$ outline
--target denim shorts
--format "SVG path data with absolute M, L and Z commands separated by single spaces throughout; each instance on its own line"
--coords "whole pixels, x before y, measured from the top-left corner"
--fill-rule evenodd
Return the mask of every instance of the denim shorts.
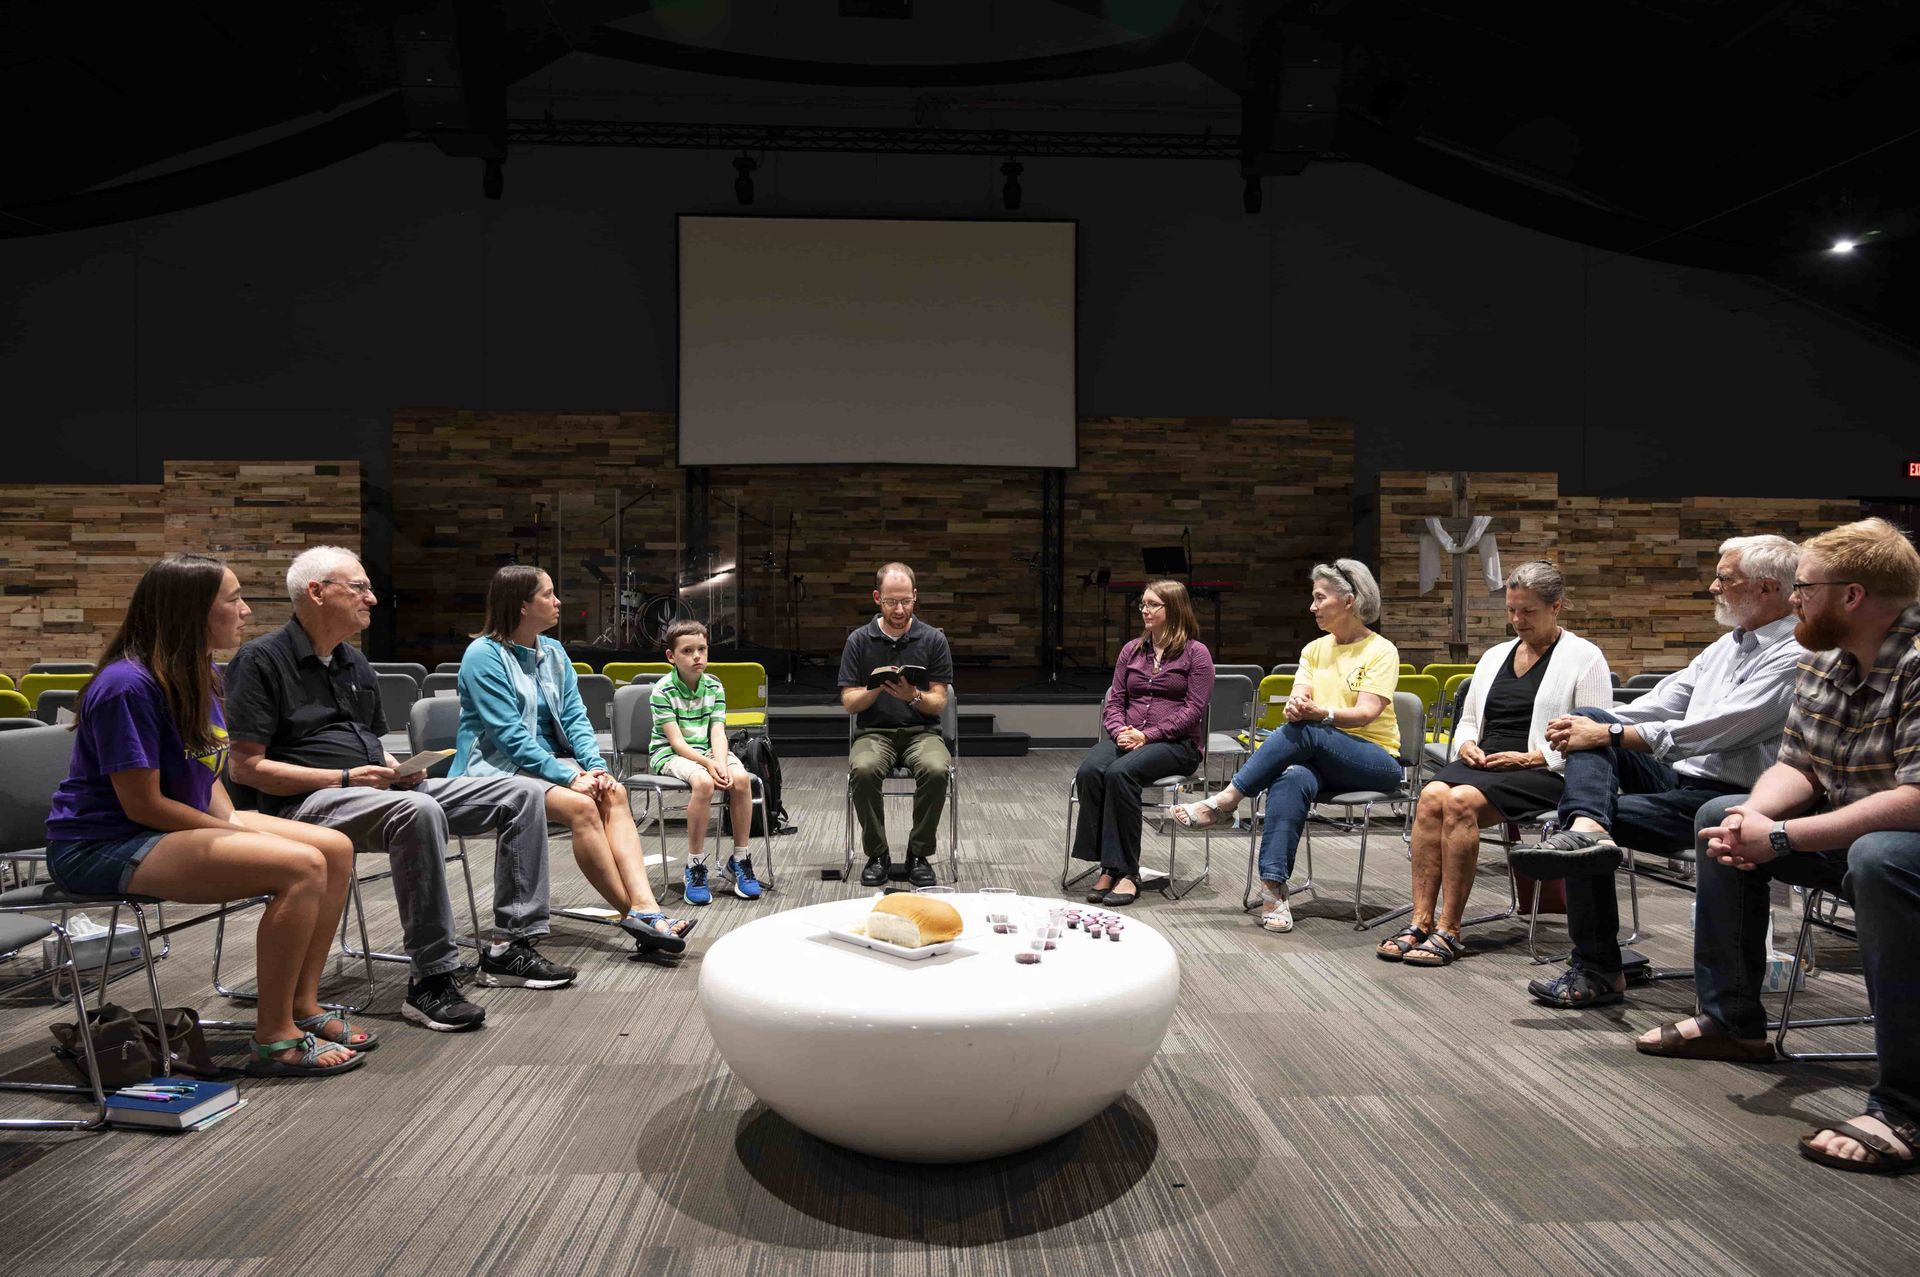
M 145 831 L 127 838 L 102 840 L 55 840 L 47 845 L 48 867 L 56 884 L 74 894 L 117 895 L 126 893 L 135 871 L 154 846 L 166 835 L 157 831 Z

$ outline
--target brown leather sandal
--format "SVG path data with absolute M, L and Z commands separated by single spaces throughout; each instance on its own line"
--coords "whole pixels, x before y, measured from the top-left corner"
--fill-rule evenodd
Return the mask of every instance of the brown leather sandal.
M 1670 1058 L 1748 1063 L 1765 1063 L 1775 1060 L 1775 1049 L 1771 1042 L 1743 1042 L 1724 1033 L 1705 1034 L 1692 1038 L 1683 1036 L 1675 1023 L 1660 1026 L 1658 1043 L 1649 1044 L 1636 1040 L 1636 1049 L 1641 1053 Z

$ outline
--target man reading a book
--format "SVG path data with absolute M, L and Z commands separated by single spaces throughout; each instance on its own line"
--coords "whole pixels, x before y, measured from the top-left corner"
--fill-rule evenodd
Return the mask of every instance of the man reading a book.
M 948 788 L 949 749 L 940 731 L 940 716 L 947 704 L 953 663 L 945 634 L 915 618 L 916 582 L 911 567 L 892 561 L 878 568 L 874 596 L 879 614 L 849 634 L 844 647 L 838 681 L 843 707 L 857 718 L 850 755 L 850 785 L 867 861 L 859 879 L 863 886 L 883 886 L 889 879 L 891 864 L 881 797 L 882 780 L 899 764 L 909 768 L 915 781 L 912 823 L 907 845 L 907 880 L 916 887 L 934 885 L 935 875 L 930 861 Z

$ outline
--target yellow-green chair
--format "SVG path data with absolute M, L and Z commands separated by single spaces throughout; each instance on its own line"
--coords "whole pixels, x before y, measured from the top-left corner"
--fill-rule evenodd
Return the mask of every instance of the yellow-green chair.
M 612 679 L 616 687 L 623 686 L 642 675 L 664 675 L 672 668 L 668 662 L 607 662 L 600 672 Z
M 1439 680 L 1444 688 L 1449 680 L 1457 676 L 1472 675 L 1477 665 L 1470 663 L 1431 663 L 1421 668 L 1420 673 L 1432 676 Z M 1403 672 L 1411 672 L 1404 669 Z
M 1399 673 L 1403 676 L 1416 674 L 1418 672 L 1416 668 L 1413 664 L 1405 662 L 1401 662 L 1399 666 Z
M 711 663 L 706 670 L 722 684 L 728 708 L 726 722 L 729 727 L 756 728 L 765 731 L 767 726 L 768 686 L 766 671 L 761 664 L 747 662 Z
M 1435 719 L 1435 707 L 1441 703 L 1441 685 L 1438 679 L 1430 675 L 1403 672 L 1399 677 L 1396 690 L 1411 693 L 1418 696 L 1421 701 L 1425 726 L 1424 740 L 1433 740 L 1432 733 L 1438 728 Z
M 589 663 L 574 661 L 570 663 L 576 674 L 583 675 L 596 673 Z
M 0 718 L 22 718 L 31 716 L 32 708 L 25 696 L 14 689 L 0 689 Z
M 1433 713 L 1433 729 L 1427 733 L 1428 744 L 1438 748 L 1428 751 L 1428 758 L 1437 768 L 1452 760 L 1452 737 L 1457 725 L 1456 704 L 1460 687 L 1472 677 L 1471 672 L 1450 675 L 1444 682 L 1441 697 Z
M 0 690 L 16 690 L 13 679 L 9 676 L 0 673 Z
M 1255 733 L 1263 733 L 1275 730 L 1284 723 L 1284 707 L 1292 692 L 1295 676 L 1291 674 L 1272 674 L 1261 679 L 1256 695 Z
M 30 708 L 36 706 L 41 692 L 58 688 L 71 689 L 77 691 L 85 688 L 94 677 L 92 673 L 80 674 L 29 673 L 22 676 L 18 685 L 18 692 L 25 697 Z

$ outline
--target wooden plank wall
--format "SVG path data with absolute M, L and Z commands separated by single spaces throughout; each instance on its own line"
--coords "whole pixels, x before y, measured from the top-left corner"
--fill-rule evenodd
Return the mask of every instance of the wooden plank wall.
M 1039 549 L 1042 476 L 1031 468 L 713 467 L 710 508 L 716 529 L 739 518 L 745 636 L 766 646 L 787 647 L 788 530 L 791 525 L 791 572 L 804 578 L 798 644 L 805 651 L 837 654 L 847 628 L 870 614 L 873 567 L 893 557 L 913 564 L 920 577 L 922 615 L 947 630 L 958 652 L 1028 667 L 1037 661 L 1040 582 L 1025 559 Z M 611 492 L 618 486 L 629 500 L 651 480 L 658 489 L 622 514 L 624 538 L 642 543 L 643 590 L 661 589 L 679 564 L 675 501 L 686 475 L 674 465 L 674 425 L 670 414 L 483 413 L 421 409 L 398 413 L 394 427 L 395 587 L 399 652 L 430 663 L 456 657 L 479 620 L 486 581 L 498 564 L 552 539 L 533 525 L 534 503 L 567 504 L 565 560 L 582 596 L 601 593 L 576 569 L 579 558 L 610 550 Z M 1192 526 L 1198 564 L 1251 585 L 1225 603 L 1225 629 L 1248 644 L 1296 650 L 1303 608 L 1273 601 L 1266 581 L 1272 574 L 1299 573 L 1329 544 L 1345 549 L 1351 504 L 1352 429 L 1348 422 L 1112 417 L 1081 422 L 1082 467 L 1067 478 L 1067 644 L 1095 664 L 1101 596 L 1079 580 L 1102 562 L 1120 579 L 1139 577 L 1140 547 L 1178 542 L 1182 525 Z M 1108 657 L 1135 625 L 1114 597 Z M 569 637 L 590 637 L 578 625 L 597 621 L 569 610 Z
M 1843 500 L 1717 497 L 1674 499 L 1560 496 L 1555 473 L 1470 473 L 1468 497 L 1473 512 L 1491 515 L 1505 571 L 1532 557 L 1558 562 L 1569 579 L 1563 623 L 1599 644 L 1620 675 L 1678 669 L 1722 632 L 1714 622 L 1706 588 L 1724 539 L 1768 531 L 1799 540 L 1861 516 L 1857 503 Z M 1451 473 L 1394 471 L 1380 474 L 1378 507 L 1384 632 L 1399 645 L 1403 659 L 1419 664 L 1447 659 L 1445 644 L 1451 597 L 1449 563 L 1431 593 L 1418 595 L 1417 544 L 1421 518 L 1451 512 Z M 1479 587 L 1477 573 L 1469 580 L 1469 644 L 1472 656 L 1508 636 L 1502 598 Z
M 362 530 L 361 482 L 358 462 L 264 462 L 198 461 L 165 463 L 161 485 L 0 486 L 0 670 L 17 676 L 36 660 L 93 660 L 122 618 L 131 591 L 148 565 L 170 551 L 216 553 L 234 567 L 254 611 L 249 633 L 258 634 L 284 623 L 291 611 L 283 584 L 287 562 L 307 544 L 335 543 L 358 549 Z

